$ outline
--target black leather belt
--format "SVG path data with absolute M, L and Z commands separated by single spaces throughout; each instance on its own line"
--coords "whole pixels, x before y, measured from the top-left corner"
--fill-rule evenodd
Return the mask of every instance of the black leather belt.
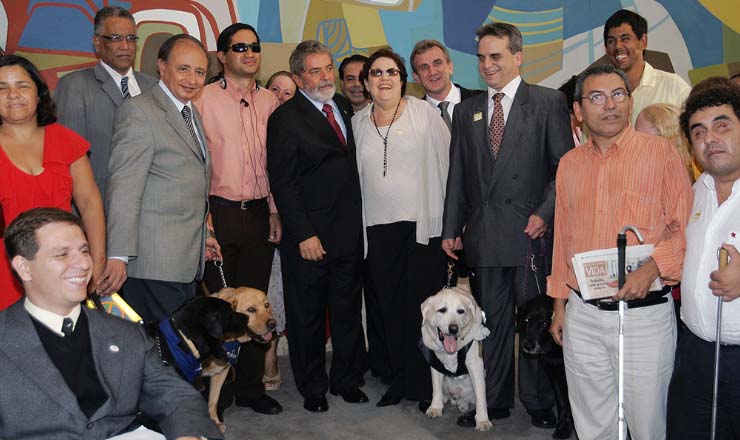
M 230 200 L 217 196 L 212 195 L 209 199 L 212 204 L 244 210 L 252 209 L 267 204 L 267 198 L 256 199 L 239 201 L 234 201 Z
M 627 308 L 638 308 L 651 306 L 665 303 L 669 300 L 666 296 L 671 292 L 671 286 L 664 286 L 661 290 L 649 292 L 644 298 L 626 301 Z M 584 300 L 584 302 L 600 309 L 600 310 L 615 311 L 619 309 L 619 301 L 615 301 L 611 299 L 608 298 L 604 299 Z M 582 299 L 580 292 L 576 290 L 573 291 Z

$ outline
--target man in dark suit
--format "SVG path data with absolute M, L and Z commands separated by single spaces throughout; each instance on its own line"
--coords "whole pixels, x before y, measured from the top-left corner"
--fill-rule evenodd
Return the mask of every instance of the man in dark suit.
M 489 416 L 493 418 L 506 418 L 514 404 L 514 306 L 523 304 L 538 293 L 529 266 L 529 258 L 540 252 L 540 241 L 553 219 L 555 198 L 554 181 L 559 158 L 573 147 L 565 96 L 559 92 L 521 81 L 519 70 L 522 60 L 522 37 L 517 27 L 502 23 L 491 23 L 477 30 L 479 70 L 488 87 L 488 92 L 457 104 L 453 117 L 449 172 L 442 234 L 443 248 L 451 258 L 456 258 L 454 252 L 464 247 L 467 264 L 471 269 L 470 283 L 474 294 L 486 314 L 490 337 L 484 341 L 484 358 Z M 535 361 L 519 356 L 519 396 L 532 418 L 533 425 L 546 428 L 554 427 L 553 398 L 549 383 Z M 458 424 L 475 427 L 474 414 L 460 416 Z
M 164 365 L 152 341 L 147 338 L 141 326 L 103 313 L 82 308 L 80 304 L 86 297 L 92 262 L 82 224 L 76 216 L 56 208 L 36 208 L 19 215 L 5 230 L 5 245 L 14 270 L 22 282 L 26 297 L 0 314 L 0 419 L 0 438 L 103 439 L 141 429 L 135 438 L 163 438 L 159 434 L 140 428 L 135 419 L 139 412 L 155 420 L 167 438 L 193 439 L 205 437 L 223 438 L 216 426 L 209 418 L 205 402 L 196 390 L 180 378 L 172 368 Z
M 91 143 L 89 154 L 94 177 L 104 203 L 105 201 L 105 183 L 108 176 L 108 164 L 113 134 L 114 119 L 119 106 L 129 97 L 136 96 L 148 90 L 156 83 L 156 79 L 150 76 L 133 70 L 138 38 L 134 19 L 128 10 L 117 6 L 106 6 L 97 12 L 94 21 L 93 45 L 100 61 L 96 66 L 70 73 L 62 77 L 56 89 L 55 94 L 59 122 L 79 133 Z M 106 295 L 118 290 L 125 280 L 125 266 L 115 265 L 108 266 L 97 289 L 99 294 Z M 117 272 L 111 272 L 115 268 L 121 269 Z
M 366 357 L 361 319 L 361 262 L 363 254 L 361 196 L 355 157 L 355 145 L 350 121 L 351 111 L 345 98 L 335 94 L 334 65 L 329 48 L 317 41 L 309 40 L 299 44 L 290 56 L 290 68 L 300 93 L 277 109 L 269 118 L 267 138 L 268 173 L 273 195 L 284 224 L 283 240 L 280 245 L 286 313 L 286 325 L 290 333 L 290 361 L 298 389 L 305 399 L 304 408 L 312 412 L 327 411 L 328 405 L 325 395 L 327 389 L 351 403 L 367 402 L 369 398 L 359 389 L 366 366 Z M 328 379 L 325 370 L 325 332 L 327 307 L 331 326 L 333 350 L 331 370 Z
M 200 117 L 191 101 L 204 85 L 208 67 L 207 53 L 200 41 L 188 35 L 180 34 L 169 38 L 160 48 L 157 63 L 161 80 L 157 86 L 123 104 L 117 114 L 109 164 L 106 204 L 109 255 L 127 258 L 129 278 L 125 286 L 125 298 L 144 320 L 158 320 L 170 316 L 183 301 L 195 295 L 195 280 L 202 277 L 206 259 L 221 258 L 216 239 L 207 235 L 208 194 L 211 170 L 210 158 Z M 126 264 L 122 261 L 109 259 L 109 264 Z

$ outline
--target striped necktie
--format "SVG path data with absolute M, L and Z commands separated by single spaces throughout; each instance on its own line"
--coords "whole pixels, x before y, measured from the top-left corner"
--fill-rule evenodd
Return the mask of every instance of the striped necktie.
M 203 154 L 202 148 L 199 140 L 194 128 L 192 118 L 192 112 L 189 106 L 185 105 L 181 111 L 181 113 L 190 132 L 190 133 L 195 141 L 196 145 L 201 149 L 201 153 Z
M 121 79 L 121 89 L 124 99 L 128 99 L 131 98 L 128 85 L 129 78 L 127 76 L 123 76 Z

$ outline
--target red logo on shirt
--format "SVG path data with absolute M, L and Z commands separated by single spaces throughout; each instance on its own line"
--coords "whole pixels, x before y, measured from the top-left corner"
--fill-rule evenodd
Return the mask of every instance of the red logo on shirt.
M 735 232 L 731 232 L 731 234 L 730 234 L 732 238 L 736 238 L 736 234 Z

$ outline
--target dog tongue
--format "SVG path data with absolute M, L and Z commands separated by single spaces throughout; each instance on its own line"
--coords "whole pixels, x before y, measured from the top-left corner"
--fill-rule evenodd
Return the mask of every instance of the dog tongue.
M 273 332 L 269 332 L 261 337 L 267 342 L 271 341 L 271 340 L 273 336 Z
M 457 339 L 453 336 L 449 335 L 445 335 L 447 336 L 444 336 L 443 344 L 446 352 L 451 354 L 456 352 L 457 350 Z

